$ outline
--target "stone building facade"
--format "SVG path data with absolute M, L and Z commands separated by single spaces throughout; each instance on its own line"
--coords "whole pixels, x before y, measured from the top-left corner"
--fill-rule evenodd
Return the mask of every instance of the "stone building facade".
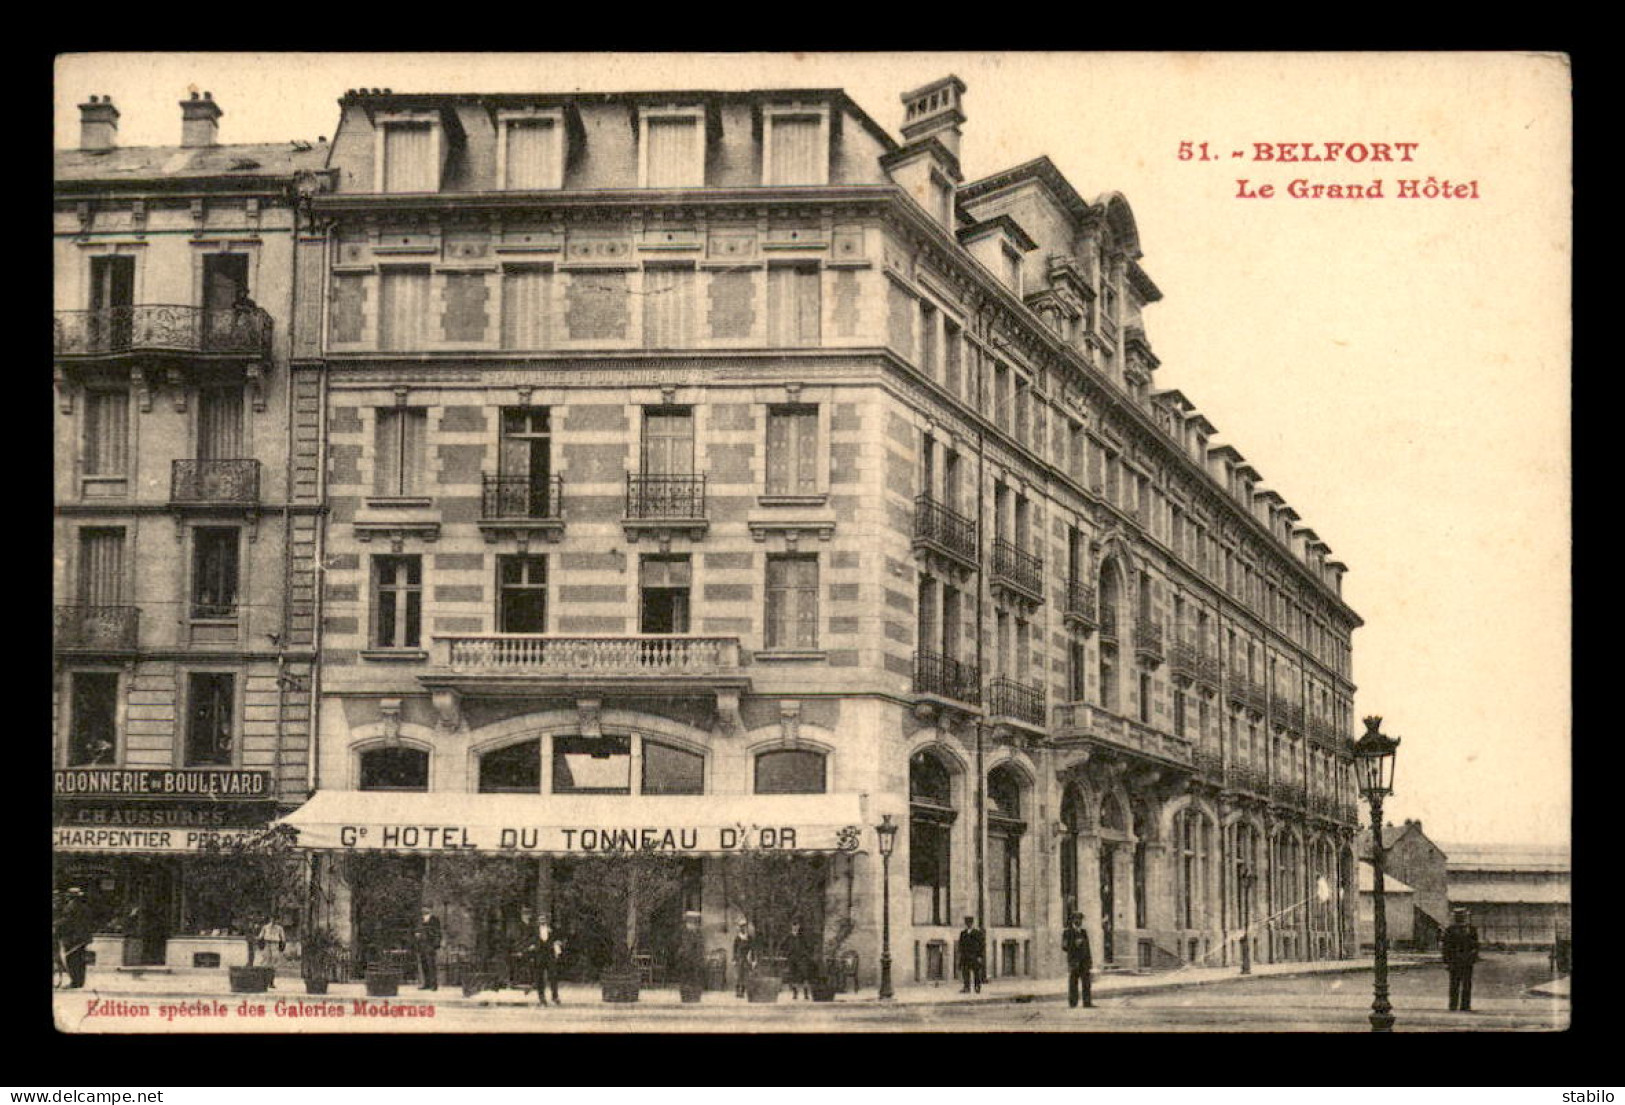
M 309 438 L 303 465 L 292 462 L 290 428 L 297 405 L 316 414 L 316 396 L 295 397 L 288 372 L 299 198 L 322 186 L 327 150 L 314 144 L 229 145 L 218 142 L 219 104 L 196 94 L 183 103 L 179 146 L 122 148 L 117 141 L 119 111 L 107 96 L 81 104 L 81 144 L 56 152 L 54 198 L 55 531 L 52 749 L 58 882 L 86 890 L 96 922 L 123 930 L 123 939 L 98 950 L 133 965 L 193 966 L 193 953 L 218 963 L 220 954 L 182 940 L 240 920 L 188 881 L 189 866 L 205 842 L 265 825 L 309 796 L 314 646 L 314 576 L 291 574 L 294 549 L 313 549 L 317 528 L 317 440 Z
M 821 925 L 849 918 L 862 981 L 873 983 L 885 876 L 873 827 L 885 817 L 902 827 L 888 872 L 898 981 L 946 977 L 961 917 L 986 924 L 992 977 L 1059 974 L 1064 913 L 1082 911 L 1102 963 L 1130 967 L 1233 961 L 1245 927 L 1260 959 L 1335 957 L 1354 952 L 1350 636 L 1360 620 L 1339 597 L 1343 565 L 1179 391 L 1158 390 L 1143 313 L 1161 294 L 1143 267 L 1133 211 L 1115 192 L 1085 201 L 1046 158 L 970 183 L 958 163 L 964 84 L 951 77 L 906 94 L 900 142 L 839 90 L 549 95 L 347 93 L 329 161 L 335 187 L 311 203 L 326 237 L 322 316 L 295 348 L 293 373 L 322 391 L 326 525 L 309 566 L 321 574 L 317 795 L 292 821 L 323 852 L 395 855 L 394 877 L 427 885 L 444 851 L 507 853 L 535 864 L 524 905 L 548 911 L 558 879 L 623 832 L 685 854 L 683 899 L 720 951 L 735 923 L 723 857 L 743 845 L 808 852 L 827 871 Z M 337 924 L 380 948 L 398 939 L 360 885 L 334 865 L 324 886 Z M 478 947 L 484 924 L 448 903 L 449 942 Z

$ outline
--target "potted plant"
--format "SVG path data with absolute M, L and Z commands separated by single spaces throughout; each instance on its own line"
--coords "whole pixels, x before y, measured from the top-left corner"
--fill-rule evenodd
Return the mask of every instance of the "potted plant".
M 650 852 L 621 851 L 585 859 L 572 866 L 569 876 L 559 887 L 564 913 L 574 922 L 564 930 L 578 934 L 572 942 L 577 946 L 595 945 L 606 958 L 600 977 L 602 1000 L 613 1004 L 638 1001 L 642 977 L 635 957 L 641 935 L 650 925 L 652 915 L 681 891 L 681 866 L 674 857 Z
M 822 915 L 826 885 L 826 868 L 820 858 L 773 850 L 749 849 L 728 856 L 724 870 L 729 905 L 743 915 L 755 933 L 757 969 L 747 981 L 747 997 L 754 1002 L 776 1002 L 782 986 L 782 971 L 793 922 L 805 925 Z
M 852 918 L 844 918 L 837 926 L 833 935 L 825 941 L 811 982 L 812 1000 L 819 1002 L 830 1002 L 834 1000 L 841 968 L 840 953 L 854 926 Z
M 311 929 L 305 936 L 301 945 L 301 971 L 307 994 L 319 995 L 328 993 L 328 984 L 336 978 L 338 965 L 343 955 L 343 945 L 331 928 L 318 926 Z

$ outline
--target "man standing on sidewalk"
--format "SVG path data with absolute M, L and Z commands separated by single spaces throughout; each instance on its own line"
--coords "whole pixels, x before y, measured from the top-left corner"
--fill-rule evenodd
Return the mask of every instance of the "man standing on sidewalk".
M 1063 945 L 1068 965 L 1068 998 L 1070 1007 L 1078 1007 L 1081 992 L 1082 1006 L 1086 1008 L 1093 1008 L 1091 988 L 1092 954 L 1089 936 L 1083 925 L 1083 914 L 1073 912 L 1068 926 L 1063 933 Z
M 550 992 L 554 1006 L 561 1005 L 558 990 L 558 977 L 563 946 L 563 942 L 557 931 L 552 928 L 548 914 L 539 915 L 528 950 L 533 972 L 539 1004 L 545 1007 Z
M 443 924 L 428 905 L 423 905 L 420 919 L 414 929 L 412 936 L 420 971 L 420 986 L 422 990 L 433 991 L 438 989 L 437 957 L 443 938 Z
M 980 992 L 985 970 L 986 942 L 985 933 L 975 925 L 973 916 L 967 914 L 964 918 L 965 927 L 956 940 L 955 954 L 958 972 L 962 980 L 962 992 L 971 992 L 973 982 L 976 993 Z
M 732 955 L 736 973 L 736 997 L 746 997 L 748 979 L 757 962 L 757 953 L 754 941 L 750 933 L 748 921 L 741 920 L 732 947 Z
M 1472 977 L 1479 950 L 1479 940 L 1476 927 L 1469 924 L 1469 911 L 1464 908 L 1455 908 L 1453 912 L 1453 923 L 1445 930 L 1442 941 L 1443 957 L 1449 976 L 1449 1010 L 1471 1012 Z

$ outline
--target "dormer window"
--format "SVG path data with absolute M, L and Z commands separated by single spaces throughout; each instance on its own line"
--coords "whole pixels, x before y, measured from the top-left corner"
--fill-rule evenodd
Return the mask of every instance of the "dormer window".
M 703 111 L 698 107 L 647 109 L 640 113 L 640 148 L 639 171 L 640 186 L 648 188 L 686 188 L 704 186 L 705 151 Z
M 1001 249 L 1001 257 L 1003 265 L 1002 277 L 1009 288 L 1019 297 L 1022 293 L 1022 258 L 1020 252 L 1005 244 Z
M 399 117 L 382 120 L 378 132 L 378 163 L 377 185 L 379 191 L 389 193 L 437 192 L 440 186 L 441 130 L 438 119 L 426 114 Z
M 563 188 L 564 146 L 564 128 L 561 112 L 506 112 L 499 114 L 498 179 L 502 188 L 509 190 L 552 190 Z
M 763 156 L 763 183 L 770 186 L 822 185 L 829 183 L 829 159 L 828 115 L 826 110 L 782 109 L 768 108 L 765 113 L 765 140 Z
M 952 207 L 953 185 L 947 177 L 934 171 L 930 175 L 932 214 L 946 227 L 952 230 Z

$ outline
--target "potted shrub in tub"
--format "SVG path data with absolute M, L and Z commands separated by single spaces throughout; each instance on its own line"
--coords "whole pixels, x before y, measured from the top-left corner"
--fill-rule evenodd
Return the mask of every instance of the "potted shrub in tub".
M 636 956 L 641 934 L 647 931 L 653 915 L 681 891 L 681 865 L 675 857 L 643 851 L 619 851 L 582 860 L 575 865 L 561 891 L 567 956 L 572 944 L 579 950 L 585 945 L 596 946 L 607 959 L 600 974 L 602 998 L 607 1003 L 629 1003 L 638 1001 L 642 979 Z
M 838 925 L 833 935 L 825 942 L 811 981 L 812 1000 L 819 1002 L 833 1002 L 841 969 L 840 952 L 855 926 L 850 918 L 845 918 Z
M 343 957 L 343 945 L 331 928 L 315 927 L 306 934 L 301 947 L 301 970 L 307 994 L 316 995 L 326 994 L 330 982 L 336 979 L 339 965 Z

